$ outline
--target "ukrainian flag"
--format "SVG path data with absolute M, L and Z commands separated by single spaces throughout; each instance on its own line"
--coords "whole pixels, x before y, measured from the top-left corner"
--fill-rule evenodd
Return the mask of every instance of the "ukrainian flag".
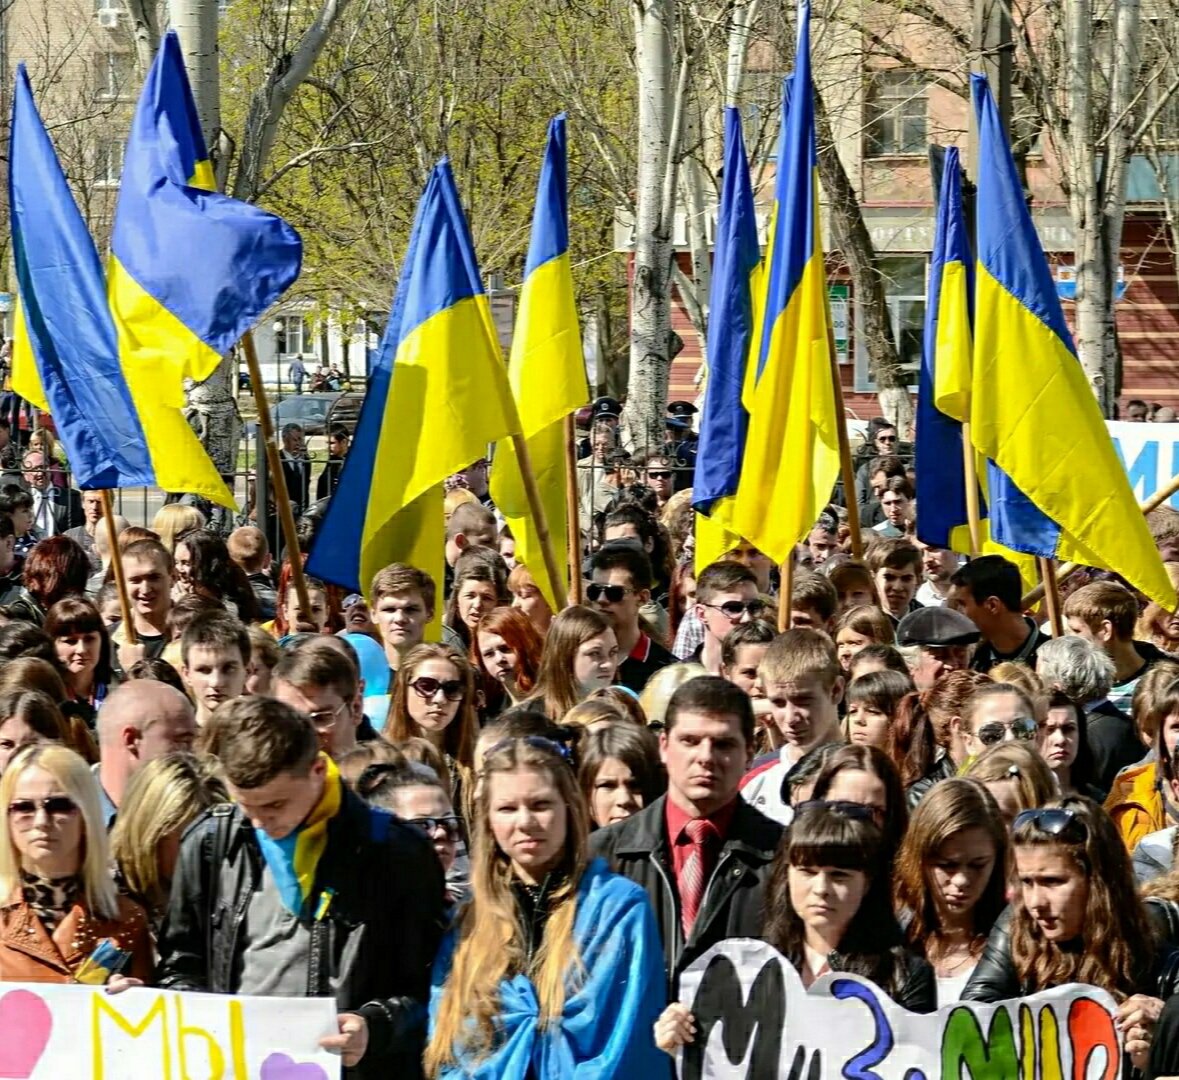
M 565 550 L 568 525 L 565 492 L 566 443 L 563 419 L 589 401 L 568 246 L 566 118 L 563 113 L 551 121 L 538 185 L 531 237 L 509 363 L 508 374 L 555 553 Z M 558 608 L 524 487 L 514 444 L 509 439 L 498 444 L 490 484 L 492 497 L 516 537 L 516 559 L 527 566 L 554 611 Z
M 764 325 L 757 357 L 757 378 L 734 519 L 735 529 L 779 563 L 791 557 L 795 543 L 805 536 L 830 500 L 839 469 L 838 415 L 831 369 L 832 337 L 820 227 L 809 39 L 810 4 L 800 0 L 794 81 L 776 184 L 777 217 L 768 260 Z
M 693 485 L 693 504 L 697 512 L 695 561 L 698 572 L 740 543 L 740 537 L 729 529 L 745 448 L 749 417 L 742 400 L 751 342 L 754 334 L 754 297 L 761 287 L 760 253 L 754 199 L 738 108 L 725 108 L 723 183 L 718 211 L 707 341 L 708 375 L 700 425 L 699 442 Z
M 433 169 L 419 204 L 390 317 L 370 377 L 367 394 L 340 481 L 310 552 L 307 572 L 352 591 L 366 591 L 375 573 L 392 561 L 406 562 L 427 572 L 441 585 L 444 572 L 443 480 L 485 454 L 487 445 L 521 430 L 477 265 L 473 244 L 449 164 L 445 159 Z
M 280 217 L 214 191 L 214 180 L 176 34 L 166 34 L 143 88 L 131 127 L 112 236 L 108 278 L 109 303 L 119 330 L 120 349 L 132 383 L 150 373 L 157 394 L 170 395 L 173 405 L 183 406 L 183 377 L 204 381 L 243 335 L 298 277 L 302 252 L 299 235 Z M 164 371 L 172 375 L 161 386 Z
M 997 541 L 1024 553 L 1111 569 L 1170 611 L 1177 598 L 1111 441 L 1096 400 L 1076 356 L 1052 277 L 1035 229 L 986 77 L 971 75 L 979 135 L 976 313 L 971 391 L 971 436 L 975 447 L 1010 478 L 1016 489 L 990 505 L 991 530 Z
M 14 260 L 19 296 L 13 365 L 13 385 L 17 392 L 51 413 L 80 489 L 157 485 L 167 490 L 198 492 L 231 507 L 233 499 L 180 411 L 154 402 L 129 381 L 120 361 L 116 329 L 109 310 L 100 260 L 34 103 L 23 64 L 17 73 L 11 131 L 9 185 Z

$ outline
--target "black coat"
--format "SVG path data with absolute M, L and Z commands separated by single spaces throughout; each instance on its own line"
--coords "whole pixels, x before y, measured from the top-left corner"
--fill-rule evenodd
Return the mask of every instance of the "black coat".
M 762 937 L 764 896 L 774 857 L 783 831 L 781 826 L 739 798 L 738 802 L 690 937 L 685 942 L 666 822 L 666 795 L 635 815 L 590 835 L 590 854 L 604 858 L 612 870 L 643 886 L 651 903 L 664 945 L 666 967 L 673 990 L 683 969 L 717 942 L 734 937 Z
M 443 931 L 443 878 L 439 861 L 425 837 L 382 811 L 371 809 L 345 788 L 339 813 L 329 823 L 327 845 L 318 865 L 312 896 L 333 889 L 331 906 L 323 918 L 312 923 L 307 995 L 334 997 L 339 1011 L 358 1013 L 368 1021 L 369 1047 L 360 1065 L 344 1073 L 353 1080 L 420 1076 L 432 963 Z M 224 804 L 201 816 L 185 834 L 159 941 L 158 985 L 166 989 L 234 993 L 246 943 L 241 932 L 250 898 L 260 886 L 263 861 L 253 829 L 237 807 Z
M 1087 737 L 1094 760 L 1094 783 L 1105 792 L 1112 790 L 1114 779 L 1122 769 L 1140 762 L 1148 751 L 1139 738 L 1132 719 L 1107 699 L 1085 707 Z

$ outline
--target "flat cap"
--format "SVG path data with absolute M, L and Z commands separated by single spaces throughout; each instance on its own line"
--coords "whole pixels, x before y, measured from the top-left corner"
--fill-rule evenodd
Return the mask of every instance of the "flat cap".
M 942 647 L 974 644 L 980 640 L 980 633 L 977 627 L 967 616 L 952 608 L 931 606 L 918 609 L 907 614 L 901 619 L 897 631 L 897 644 L 902 646 L 919 645 Z

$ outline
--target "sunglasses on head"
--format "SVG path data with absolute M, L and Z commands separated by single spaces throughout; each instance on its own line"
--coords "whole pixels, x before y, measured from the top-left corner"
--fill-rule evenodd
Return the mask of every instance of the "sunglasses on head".
M 403 819 L 404 823 L 422 829 L 431 840 L 435 831 L 440 828 L 445 831 L 447 839 L 453 842 L 460 840 L 462 836 L 462 826 L 460 820 L 457 816 L 447 816 L 438 818 L 424 817 Z
M 628 593 L 633 592 L 632 588 L 620 585 L 603 585 L 595 583 L 588 583 L 585 587 L 586 596 L 592 602 L 597 602 L 604 597 L 608 603 L 620 603 Z
M 426 676 L 420 676 L 408 684 L 422 699 L 431 700 L 440 690 L 447 701 L 456 702 L 463 698 L 465 690 L 465 683 L 461 680 L 441 680 Z
M 1010 731 L 1014 739 L 1021 741 L 1029 741 L 1035 738 L 1038 728 L 1036 721 L 1029 717 L 1017 717 L 1008 725 L 998 722 L 992 722 L 982 725 L 975 734 L 978 739 L 983 745 L 990 746 L 1001 742 L 1005 740 L 1007 732 Z
M 1088 840 L 1089 832 L 1087 824 L 1072 809 L 1048 807 L 1024 810 L 1017 815 L 1012 824 L 1013 833 L 1025 826 L 1032 826 L 1053 837 L 1083 843 Z
M 747 613 L 754 618 L 760 615 L 765 609 L 765 602 L 760 599 L 755 599 L 747 601 L 727 601 L 719 605 L 711 604 L 704 604 L 703 606 L 722 612 L 725 616 L 731 619 L 736 619 Z
M 47 816 L 60 818 L 69 816 L 77 812 L 79 808 L 72 798 L 65 796 L 51 796 L 40 800 L 32 799 L 20 799 L 10 802 L 8 809 L 10 817 L 28 819 L 35 817 L 38 808 L 43 809 Z
M 822 809 L 853 820 L 868 821 L 878 826 L 882 825 L 884 813 L 881 809 L 863 804 L 844 800 L 830 800 L 809 800 L 799 804 L 794 808 L 796 815 L 801 814 L 809 810 Z

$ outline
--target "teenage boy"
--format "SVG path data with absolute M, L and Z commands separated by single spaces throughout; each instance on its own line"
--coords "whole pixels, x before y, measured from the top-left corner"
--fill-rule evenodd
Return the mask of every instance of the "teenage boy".
M 137 643 L 129 644 L 121 621 L 111 633 L 111 640 L 116 649 L 117 667 L 124 672 L 142 658 L 158 659 L 170 639 L 169 616 L 172 604 L 173 568 L 172 556 L 160 542 L 150 539 L 134 541 L 123 551 L 121 559 L 132 611 L 132 617 Z
M 1000 555 L 985 555 L 962 566 L 952 576 L 949 603 L 968 617 L 980 631 L 982 642 L 975 651 L 971 668 L 985 673 L 1000 662 L 1013 661 L 1034 668 L 1037 649 L 1049 638 L 1040 631 L 1034 620 L 1022 614 L 1022 584 L 1017 566 Z
M 212 715 L 223 703 L 244 694 L 251 652 L 249 633 L 241 622 L 224 612 L 215 610 L 198 614 L 183 631 L 180 644 L 181 660 L 180 674 L 195 705 L 198 725 L 203 727 Z
M 592 561 L 592 581 L 586 586 L 586 597 L 612 624 L 617 639 L 619 654 L 626 657 L 618 667 L 616 680 L 636 693 L 641 692 L 652 675 L 660 669 L 676 662 L 675 657 L 644 632 L 639 623 L 640 608 L 651 598 L 652 572 L 650 561 L 640 545 L 627 541 L 618 541 L 595 552 Z
M 781 744 L 770 718 L 770 707 L 760 683 L 759 667 L 776 633 L 772 625 L 760 618 L 737 626 L 727 634 L 722 643 L 721 677 L 731 682 L 750 696 L 757 724 L 765 730 L 770 739 L 769 745 L 776 748 Z
M 319 1041 L 321 1046 L 341 1055 L 353 1078 L 420 1077 L 430 970 L 442 929 L 443 881 L 438 861 L 426 837 L 385 812 L 365 805 L 347 788 L 331 760 L 321 753 L 313 723 L 283 703 L 263 697 L 244 697 L 227 704 L 218 716 L 218 755 L 232 802 L 214 807 L 184 835 L 159 943 L 158 986 L 167 989 L 262 996 L 335 998 L 338 1032 Z
M 394 563 L 382 569 L 374 576 L 371 587 L 372 617 L 379 631 L 392 675 L 388 693 L 393 693 L 395 678 L 403 656 L 416 645 L 423 643 L 426 628 L 434 617 L 436 600 L 436 584 L 428 573 L 404 563 Z
M 1132 711 L 1131 702 L 1138 680 L 1156 663 L 1170 658 L 1151 642 L 1133 640 L 1134 629 L 1138 614 L 1138 605 L 1132 593 L 1123 586 L 1114 582 L 1094 582 L 1080 588 L 1066 599 L 1063 609 L 1068 631 L 1081 637 L 1102 649 L 1114 662 L 1115 670 L 1113 682 L 1108 694 L 1108 701 L 1127 715 Z
M 314 725 L 320 749 L 336 761 L 356 747 L 358 729 L 364 720 L 362 691 L 356 664 L 337 646 L 340 639 L 311 638 L 283 652 L 272 673 L 272 692 L 274 697 L 309 717 Z
M 921 572 L 922 560 L 920 552 L 909 540 L 901 538 L 886 538 L 871 544 L 866 553 L 865 561 L 872 576 L 876 590 L 878 604 L 892 620 L 895 626 L 904 615 L 920 606 L 915 599 Z
M 259 606 L 261 621 L 268 621 L 274 619 L 278 595 L 270 571 L 272 559 L 265 533 L 256 527 L 247 525 L 235 529 L 228 538 L 227 546 L 230 559 L 239 566 L 246 575 Z
M 704 628 L 704 639 L 700 646 L 688 659 L 705 667 L 709 674 L 722 675 L 723 643 L 733 630 L 754 620 L 764 611 L 765 605 L 759 595 L 756 577 L 750 569 L 735 562 L 719 561 L 706 566 L 697 579 L 695 612 Z
M 820 630 L 833 635 L 839 601 L 836 589 L 826 577 L 816 573 L 800 572 L 795 577 L 792 587 L 790 627 Z
M 780 749 L 758 758 L 742 781 L 741 792 L 743 798 L 768 816 L 784 825 L 788 825 L 793 815 L 789 802 L 786 781 L 791 771 L 807 753 L 818 746 L 841 741 L 838 707 L 843 695 L 844 684 L 835 646 L 830 637 L 820 631 L 799 628 L 787 631 L 775 638 L 767 650 L 759 669 L 760 682 L 769 705 L 770 718 L 782 741 Z
M 590 854 L 605 858 L 613 870 L 645 888 L 661 932 L 667 972 L 673 991 L 680 971 L 716 943 L 730 937 L 759 937 L 763 923 L 762 906 L 782 828 L 739 798 L 738 784 L 753 755 L 754 719 L 748 696 L 729 682 L 712 676 L 701 676 L 684 682 L 670 698 L 660 739 L 661 754 L 668 776 L 668 793 L 628 819 L 594 832 L 590 839 Z

